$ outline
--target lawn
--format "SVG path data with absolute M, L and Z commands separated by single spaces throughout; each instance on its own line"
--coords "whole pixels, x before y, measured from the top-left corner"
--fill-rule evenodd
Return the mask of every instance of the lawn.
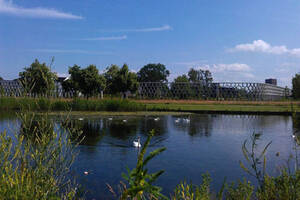
M 257 102 L 253 101 L 203 101 L 185 100 L 187 101 L 181 100 L 141 100 L 137 102 L 146 104 L 147 110 L 156 111 L 182 111 L 204 113 L 242 113 L 265 114 L 291 114 L 292 111 L 296 112 L 300 112 L 300 101 L 280 101 L 276 102 L 272 101 L 272 102 L 265 101 L 265 102 L 261 101 Z

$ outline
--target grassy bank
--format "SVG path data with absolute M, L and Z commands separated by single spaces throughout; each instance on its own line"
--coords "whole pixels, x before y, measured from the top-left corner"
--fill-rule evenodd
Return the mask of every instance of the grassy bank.
M 240 114 L 284 114 L 288 115 L 294 112 L 300 112 L 300 102 L 296 101 L 288 101 L 270 102 L 260 101 L 262 102 L 254 101 L 206 101 L 184 100 L 132 100 L 110 99 L 98 100 L 100 99 L 54 99 L 40 98 L 36 99 L 32 98 L 2 98 L 0 100 L 0 110 L 5 111 L 16 111 L 22 108 L 28 108 L 35 111 L 87 111 L 130 112 L 146 111 L 159 112 L 163 111 L 170 112 L 184 112 L 207 113 Z
M 145 111 L 146 107 L 144 104 L 127 100 L 113 99 L 95 100 L 97 99 L 58 99 L 36 98 L 37 99 L 31 98 L 0 98 L 0 110 L 5 111 L 17 111 L 23 109 L 29 109 L 33 111 L 93 111 L 121 111 L 119 112 L 128 111 Z
M 178 101 L 168 100 L 170 101 L 162 100 L 158 100 L 156 101 L 153 100 L 149 101 L 136 101 L 136 102 L 145 104 L 147 110 L 156 111 L 174 111 L 185 112 L 208 113 L 217 113 L 240 114 L 290 114 L 293 112 L 300 112 L 300 102 L 286 102 L 288 101 L 280 102 L 257 102 L 243 101 L 245 102 L 239 101 Z

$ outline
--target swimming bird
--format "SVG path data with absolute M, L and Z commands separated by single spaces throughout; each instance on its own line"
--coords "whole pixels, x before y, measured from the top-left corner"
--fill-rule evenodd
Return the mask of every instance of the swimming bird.
M 111 117 L 107 119 L 111 121 L 113 118 Z
M 178 117 L 175 121 L 175 123 L 179 123 L 180 121 L 180 119 Z
M 140 138 L 139 136 L 138 139 L 133 141 L 133 146 L 139 148 L 141 147 Z
M 125 119 L 122 121 L 125 123 L 128 121 Z
M 153 119 L 155 120 L 153 121 L 157 121 L 161 118 L 158 117 Z
M 84 174 L 87 175 L 90 173 L 88 171 L 84 171 Z
M 185 121 L 183 122 L 190 123 L 190 119 L 188 118 L 184 118 L 183 120 Z
M 78 120 L 82 121 L 84 119 L 82 118 L 78 118 Z
M 294 138 L 297 136 L 293 135 L 291 136 Z

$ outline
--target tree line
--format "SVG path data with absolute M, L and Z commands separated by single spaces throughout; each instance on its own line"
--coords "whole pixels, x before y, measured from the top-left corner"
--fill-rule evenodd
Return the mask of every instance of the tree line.
M 149 63 L 141 68 L 137 73 L 131 71 L 126 63 L 122 67 L 113 64 L 107 67 L 103 73 L 100 73 L 95 65 L 89 65 L 85 67 L 82 67 L 75 64 L 68 69 L 69 76 L 65 79 L 61 81 L 63 90 L 66 92 L 71 92 L 76 95 L 82 94 L 86 97 L 96 96 L 103 92 L 110 95 L 123 94 L 127 92 L 135 93 L 138 89 L 140 82 L 152 82 L 167 83 L 170 72 L 164 64 L 156 63 Z M 29 67 L 25 67 L 23 71 L 19 73 L 19 77 L 20 83 L 32 93 L 45 95 L 49 92 L 55 90 L 55 81 L 57 81 L 58 77 L 56 73 L 51 71 L 50 67 L 45 63 L 41 63 L 36 59 Z M 191 69 L 187 75 L 178 76 L 175 80 L 175 82 L 201 82 L 205 83 L 212 82 L 212 78 L 211 73 L 207 70 L 201 70 Z
M 107 67 L 103 73 L 99 73 L 99 71 L 95 65 L 89 65 L 84 68 L 75 64 L 71 67 L 68 70 L 69 75 L 66 80 L 62 81 L 62 87 L 65 92 L 70 92 L 75 95 L 83 94 L 85 97 L 89 97 L 98 95 L 102 92 L 109 95 L 123 94 L 127 92 L 135 93 L 138 89 L 141 82 L 148 82 L 167 83 L 170 72 L 164 64 L 156 63 L 149 63 L 141 68 L 137 73 L 131 71 L 126 63 L 121 67 L 113 64 Z M 56 73 L 52 72 L 49 66 L 45 63 L 41 63 L 36 59 L 29 67 L 25 67 L 23 71 L 19 73 L 19 81 L 25 86 L 34 94 L 42 94 L 44 95 L 55 89 L 55 82 L 58 78 Z M 174 79 L 173 83 L 199 83 L 203 86 L 209 86 L 213 80 L 210 70 L 195 69 L 191 68 L 187 74 L 179 75 Z M 195 93 L 199 94 L 199 90 L 204 90 L 197 86 L 193 86 L 193 84 L 171 84 L 170 92 L 180 90 L 180 93 L 176 92 L 179 98 L 191 96 Z M 300 99 L 300 74 L 297 73 L 292 79 L 292 94 L 295 99 Z M 4 79 L 0 76 L 0 81 Z

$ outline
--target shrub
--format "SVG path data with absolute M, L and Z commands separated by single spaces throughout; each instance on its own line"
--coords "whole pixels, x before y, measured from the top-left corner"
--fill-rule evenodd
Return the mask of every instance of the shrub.
M 44 117 L 39 118 L 39 121 L 34 121 L 34 115 L 29 115 L 26 113 L 19 116 L 20 121 L 23 125 L 22 134 L 11 136 L 4 131 L 0 136 L 0 176 L 5 178 L 0 178 L 0 198 L 7 199 L 73 199 L 76 197 L 77 191 L 75 182 L 69 179 L 69 170 L 75 158 L 74 149 L 76 148 L 65 134 L 54 132 L 49 126 L 48 119 Z

